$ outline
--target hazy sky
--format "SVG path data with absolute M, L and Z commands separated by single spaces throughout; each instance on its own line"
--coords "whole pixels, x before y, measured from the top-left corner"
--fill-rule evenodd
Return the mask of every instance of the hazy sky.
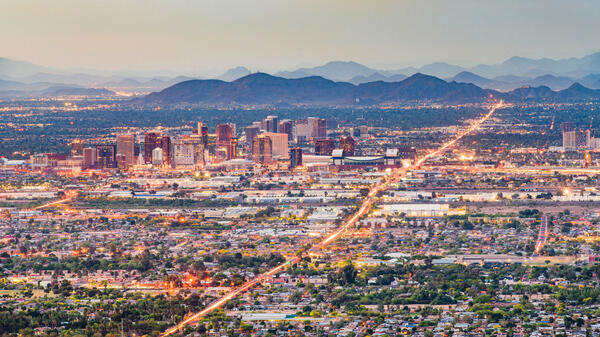
M 61 68 L 81 67 L 108 70 L 167 70 L 190 73 L 219 70 L 243 64 L 253 70 L 269 71 L 321 64 L 331 60 L 351 60 L 381 68 L 392 68 L 409 65 L 421 65 L 434 61 L 447 61 L 465 65 L 500 62 L 511 56 L 560 58 L 585 55 L 600 50 L 600 0 L 395 0 L 237 0 L 0 0 L 0 56 Z

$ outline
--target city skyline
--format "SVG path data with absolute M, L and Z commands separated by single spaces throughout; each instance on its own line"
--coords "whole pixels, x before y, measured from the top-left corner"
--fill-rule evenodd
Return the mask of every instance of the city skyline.
M 600 1 L 510 0 L 492 2 L 477 0 L 329 0 L 220 0 L 6 0 L 0 3 L 0 37 L 4 47 L 0 55 L 0 330 L 2 337 L 158 336 L 163 337 L 382 337 L 403 336 L 426 337 L 600 337 L 600 34 Z

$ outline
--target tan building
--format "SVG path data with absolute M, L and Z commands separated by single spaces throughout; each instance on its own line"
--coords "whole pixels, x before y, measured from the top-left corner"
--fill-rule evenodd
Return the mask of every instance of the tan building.
M 117 135 L 117 156 L 123 156 L 123 163 L 126 165 L 131 165 L 135 164 L 135 144 L 134 135 L 129 134 Z
M 255 163 L 266 164 L 272 164 L 273 160 L 272 141 L 270 137 L 264 134 L 260 134 L 255 137 L 253 143 L 253 160 Z
M 274 158 L 284 158 L 288 156 L 289 149 L 288 148 L 288 135 L 283 133 L 277 133 L 267 132 L 263 134 L 271 139 L 272 145 L 272 154 Z

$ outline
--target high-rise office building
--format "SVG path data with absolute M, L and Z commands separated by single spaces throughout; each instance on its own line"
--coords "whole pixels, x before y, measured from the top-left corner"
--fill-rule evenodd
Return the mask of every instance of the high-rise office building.
M 263 129 L 267 132 L 277 133 L 278 131 L 279 121 L 278 116 L 267 116 L 267 117 L 263 122 Z
M 206 148 L 208 147 L 208 127 L 205 123 L 201 122 L 198 122 L 198 134 L 201 138 L 202 143 L 205 149 Z
M 96 164 L 97 155 L 96 152 L 96 148 L 93 147 L 83 148 L 83 168 L 86 169 L 91 169 L 95 168 Z
M 287 134 L 279 133 L 266 132 L 261 135 L 267 136 L 271 139 L 272 147 L 272 154 L 274 158 L 278 158 L 287 157 L 288 153 L 288 141 Z
M 248 152 L 251 152 L 253 148 L 253 143 L 254 137 L 260 133 L 260 128 L 255 125 L 251 125 L 247 127 L 244 129 L 245 135 L 246 143 L 245 141 L 246 148 Z
M 575 150 L 587 147 L 591 142 L 591 132 L 589 133 L 583 130 L 575 128 L 572 123 L 566 122 L 561 124 L 562 131 L 563 149 L 567 151 L 575 151 Z
M 224 161 L 231 160 L 237 158 L 237 139 L 233 138 L 230 142 L 216 147 L 215 150 L 216 159 L 216 163 L 219 163 Z
M 302 166 L 302 149 L 300 148 L 294 148 L 290 149 L 290 169 L 294 169 L 294 168 Z
M 233 137 L 233 133 L 232 128 L 230 124 L 218 124 L 216 128 L 217 145 L 219 146 L 226 145 L 230 143 Z
M 151 164 L 152 162 L 152 152 L 155 148 L 160 147 L 161 147 L 161 145 L 159 141 L 160 136 L 158 133 L 154 132 L 149 132 L 145 134 L 144 141 L 144 159 L 147 164 Z
M 335 140 L 333 139 L 316 139 L 315 142 L 315 155 L 331 156 L 332 153 L 335 148 Z
M 190 168 L 195 166 L 195 156 L 194 145 L 192 142 L 186 141 L 182 138 L 178 138 L 173 143 L 173 164 L 177 167 L 188 167 Z M 198 141 L 201 136 L 195 135 L 194 136 L 198 137 Z
M 172 163 L 172 149 L 171 138 L 168 136 L 161 136 L 159 139 L 160 148 L 162 149 L 163 159 L 163 163 L 169 165 L 173 164 Z
M 83 155 L 84 141 L 80 139 L 75 139 L 71 141 L 70 146 L 71 152 L 71 156 L 81 156 Z
M 293 125 L 291 120 L 287 119 L 283 120 L 280 120 L 278 128 L 278 133 L 284 133 L 288 135 L 288 140 L 294 139 L 293 138 Z
M 233 136 L 234 134 L 234 124 L 228 124 L 221 124 L 217 125 L 216 132 L 217 142 L 216 155 L 217 162 L 228 160 L 235 158 L 236 152 L 235 147 L 237 143 Z
M 343 151 L 343 155 L 346 156 L 354 156 L 355 152 L 355 140 L 350 136 L 341 136 L 340 141 L 340 146 L 339 146 Z
M 305 120 L 296 120 L 294 124 L 294 131 L 295 141 L 298 143 L 305 143 L 309 141 L 312 137 L 312 130 L 313 130 L 311 125 L 307 119 L 303 119 Z
M 133 165 L 135 162 L 135 144 L 134 135 L 128 134 L 123 135 L 117 135 L 117 156 L 121 155 L 125 157 L 121 160 L 125 166 Z
M 322 139 L 327 137 L 327 129 L 326 120 L 322 118 L 310 117 L 304 120 L 296 120 L 294 127 L 294 133 L 297 142 L 301 143 L 316 139 Z
M 313 118 L 314 138 L 317 139 L 322 139 L 327 137 L 327 126 L 326 119 L 322 118 L 315 118 L 314 120 Z
M 159 147 L 158 147 L 152 150 L 152 165 L 156 165 L 159 166 L 164 164 L 165 163 L 163 155 L 163 149 Z
M 175 142 L 173 154 L 175 159 L 175 166 L 187 166 L 192 165 L 196 167 L 203 167 L 205 164 L 205 149 L 203 136 L 197 135 L 184 135 Z
M 111 168 L 116 168 L 116 145 L 96 145 L 96 167 L 100 169 Z
M 266 164 L 270 164 L 273 162 L 272 143 L 271 138 L 263 134 L 258 134 L 255 138 L 253 142 L 253 160 L 255 163 Z
M 163 159 L 165 162 L 165 164 L 172 164 L 172 146 L 170 137 L 161 135 L 155 132 L 149 132 L 145 134 L 144 147 L 144 159 L 147 164 L 153 164 L 152 155 L 152 151 L 157 148 L 161 148 L 163 152 Z

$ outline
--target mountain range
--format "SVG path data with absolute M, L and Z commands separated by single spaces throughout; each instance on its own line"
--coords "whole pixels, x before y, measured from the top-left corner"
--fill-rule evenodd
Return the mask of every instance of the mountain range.
M 484 102 L 491 96 L 511 102 L 533 101 L 558 102 L 600 100 L 600 90 L 589 89 L 578 83 L 559 91 L 554 91 L 546 86 L 532 87 L 528 86 L 505 92 L 482 88 L 472 83 L 449 82 L 433 76 L 417 73 L 401 81 L 393 82 L 376 81 L 356 85 L 346 82 L 337 82 L 318 76 L 312 76 L 293 79 L 288 79 L 263 73 L 254 73 L 230 82 L 215 80 L 192 80 L 179 83 L 163 90 L 132 101 L 135 105 L 188 106 L 238 106 L 261 105 L 365 106 L 395 103 L 436 103 L 451 104 Z
M 290 79 L 296 79 L 317 76 L 337 82 L 346 82 L 356 85 L 372 82 L 399 82 L 414 74 L 420 73 L 438 77 L 450 82 L 471 83 L 483 88 L 507 92 L 526 86 L 533 87 L 546 86 L 555 91 L 565 90 L 577 82 L 591 89 L 600 89 L 600 52 L 582 57 L 554 60 L 546 58 L 536 59 L 513 57 L 499 64 L 482 64 L 472 67 L 464 67 L 442 62 L 438 62 L 418 67 L 409 67 L 392 70 L 375 69 L 352 61 L 333 61 L 317 67 L 305 67 L 294 70 L 276 72 L 275 76 Z M 0 97 L 11 96 L 31 96 L 35 93 L 43 95 L 43 90 L 53 87 L 90 88 L 132 93 L 138 95 L 161 90 L 178 83 L 193 79 L 203 79 L 207 76 L 129 76 L 122 74 L 103 75 L 95 71 L 72 71 L 42 66 L 27 62 L 0 58 Z M 240 66 L 228 70 L 215 78 L 229 83 L 252 73 L 248 68 Z

